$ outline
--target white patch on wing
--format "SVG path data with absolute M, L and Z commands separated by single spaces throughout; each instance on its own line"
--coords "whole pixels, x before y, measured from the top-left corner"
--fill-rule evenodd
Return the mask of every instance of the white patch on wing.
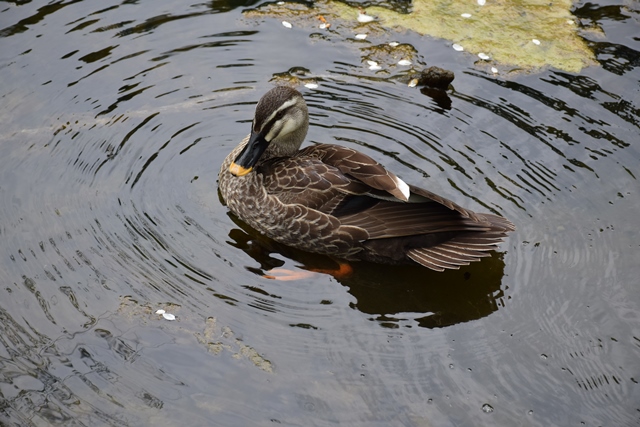
M 395 178 L 397 187 L 401 191 L 405 198 L 405 202 L 406 200 L 407 202 L 410 196 L 410 189 L 408 185 L 401 179 L 396 176 Z

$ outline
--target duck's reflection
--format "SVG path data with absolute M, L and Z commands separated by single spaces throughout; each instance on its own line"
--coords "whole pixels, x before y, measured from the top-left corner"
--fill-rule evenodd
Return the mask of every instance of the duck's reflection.
M 334 276 L 339 282 L 347 287 L 348 291 L 356 300 L 352 307 L 370 316 L 385 327 L 398 327 L 404 319 L 411 318 L 421 327 L 438 328 L 482 318 L 498 310 L 498 305 L 504 305 L 504 294 L 501 286 L 504 269 L 503 253 L 495 253 L 490 257 L 461 268 L 440 273 L 416 265 L 392 266 L 361 262 L 352 263 L 353 273 L 345 277 Z M 271 255 L 276 253 L 295 261 L 305 270 L 318 271 L 338 268 L 336 262 L 328 257 L 296 250 L 278 243 L 259 234 L 230 214 L 229 215 L 240 228 L 230 230 L 231 245 L 244 251 L 259 263 L 260 268 L 247 268 L 256 274 L 264 275 L 270 270 L 284 266 L 284 261 Z

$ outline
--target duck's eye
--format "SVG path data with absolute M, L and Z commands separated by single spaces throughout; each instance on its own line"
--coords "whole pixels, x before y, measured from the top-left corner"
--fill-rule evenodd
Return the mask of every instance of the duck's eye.
M 288 110 L 280 110 L 275 116 L 272 121 L 273 122 L 275 123 L 281 120 L 286 114 Z

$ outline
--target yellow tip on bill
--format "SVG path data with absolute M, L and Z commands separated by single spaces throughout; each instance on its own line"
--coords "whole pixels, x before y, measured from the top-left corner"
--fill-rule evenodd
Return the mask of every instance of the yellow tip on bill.
M 229 170 L 233 175 L 238 176 L 238 177 L 243 176 L 251 172 L 253 168 L 252 167 L 248 168 L 245 168 L 239 165 L 234 162 L 230 165 Z

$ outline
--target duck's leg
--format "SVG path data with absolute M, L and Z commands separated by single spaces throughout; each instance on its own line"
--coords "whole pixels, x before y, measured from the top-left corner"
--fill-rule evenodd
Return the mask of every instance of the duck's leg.
M 269 270 L 266 274 L 261 277 L 273 280 L 290 281 L 304 279 L 311 277 L 314 273 L 312 271 L 300 270 L 295 270 L 280 268 L 276 268 Z
M 263 277 L 268 279 L 277 280 L 288 281 L 304 279 L 308 278 L 317 273 L 326 274 L 330 275 L 339 280 L 339 279 L 347 277 L 352 274 L 353 270 L 350 264 L 343 261 L 335 260 L 339 267 L 336 269 L 317 269 L 313 268 L 295 271 L 293 270 L 281 268 L 275 268 L 268 271 Z

